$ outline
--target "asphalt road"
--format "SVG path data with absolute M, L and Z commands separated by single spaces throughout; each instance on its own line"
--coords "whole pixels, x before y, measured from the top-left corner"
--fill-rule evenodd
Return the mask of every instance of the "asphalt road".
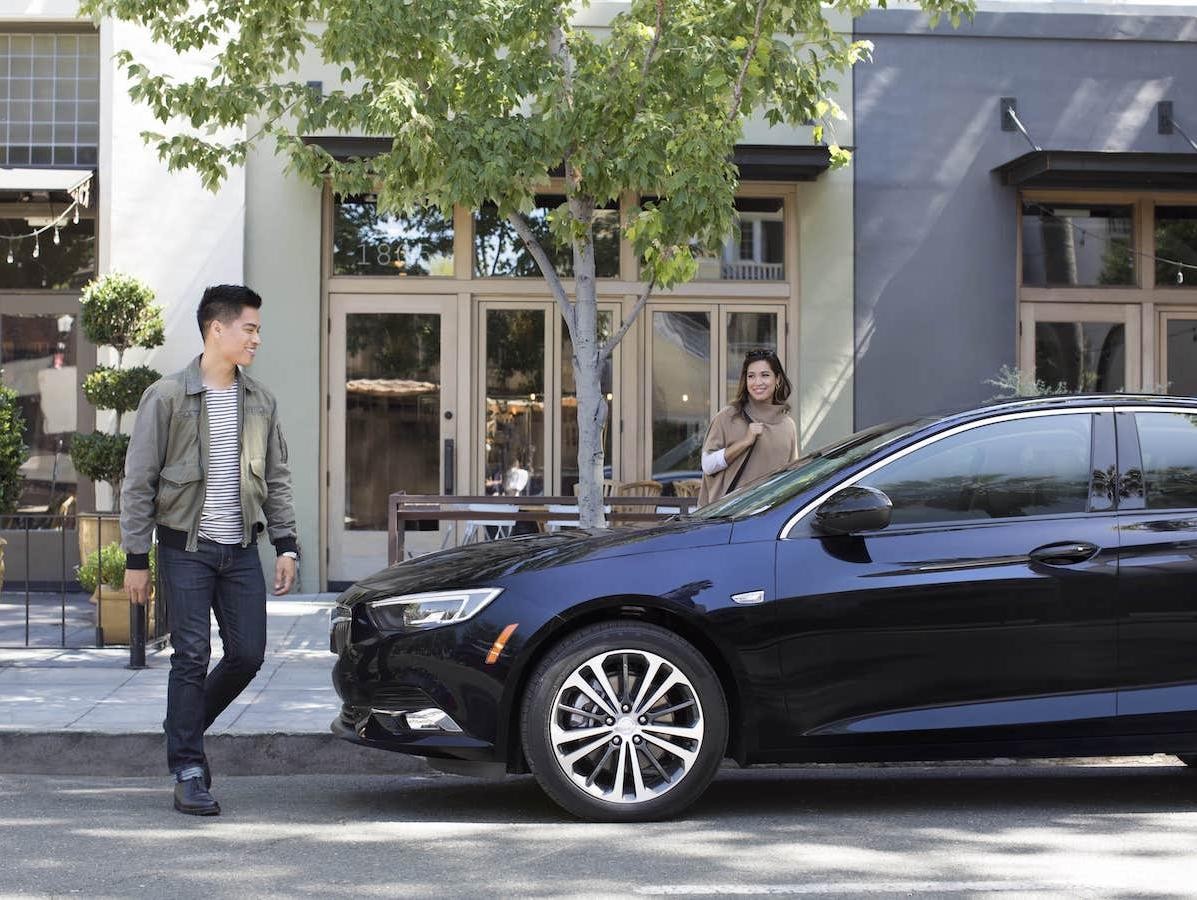
M 46 895 L 99 897 L 454 896 L 709 896 L 720 895 L 1173 897 L 1197 895 L 1197 773 L 1177 766 L 1018 767 L 724 770 L 700 803 L 683 820 L 634 826 L 588 824 L 571 819 L 550 803 L 528 777 L 489 782 L 445 776 L 308 776 L 223 778 L 213 788 L 226 811 L 220 818 L 196 819 L 173 813 L 165 780 L 0 775 L 0 896 Z

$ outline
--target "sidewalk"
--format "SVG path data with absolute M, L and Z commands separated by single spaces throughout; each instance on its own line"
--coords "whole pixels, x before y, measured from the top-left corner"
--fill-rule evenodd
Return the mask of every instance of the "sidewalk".
M 128 647 L 104 649 L 0 649 L 0 773 L 145 775 L 165 772 L 165 742 L 163 731 L 170 650 L 148 651 L 146 670 L 128 670 Z M 257 774 L 424 771 L 424 763 L 407 756 L 359 747 L 333 737 L 328 728 L 341 706 L 330 679 L 335 658 L 328 650 L 328 621 L 335 594 L 325 593 L 268 599 L 267 647 L 264 664 L 252 683 L 209 729 L 205 743 L 214 768 L 229 774 Z M 221 655 L 221 643 L 213 622 L 212 666 Z

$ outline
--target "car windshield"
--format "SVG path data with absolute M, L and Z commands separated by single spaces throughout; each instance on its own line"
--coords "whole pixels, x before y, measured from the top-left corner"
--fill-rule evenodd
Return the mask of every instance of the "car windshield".
M 799 459 L 788 466 L 693 512 L 691 517 L 697 519 L 731 518 L 739 519 L 769 511 L 797 496 L 818 482 L 852 466 L 878 449 L 934 421 L 929 417 L 897 423 L 890 423 L 857 432 L 844 439 Z

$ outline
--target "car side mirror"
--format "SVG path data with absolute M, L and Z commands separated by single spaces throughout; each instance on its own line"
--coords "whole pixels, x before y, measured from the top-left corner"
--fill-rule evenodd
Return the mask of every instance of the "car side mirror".
M 891 522 L 892 503 L 885 493 L 875 488 L 860 486 L 850 486 L 837 492 L 817 508 L 813 522 L 814 529 L 819 532 L 832 535 L 844 535 L 883 529 Z

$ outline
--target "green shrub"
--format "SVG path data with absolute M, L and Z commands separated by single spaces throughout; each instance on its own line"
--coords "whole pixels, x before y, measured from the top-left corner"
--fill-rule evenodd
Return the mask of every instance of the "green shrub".
M 117 352 L 117 366 L 99 366 L 84 378 L 83 391 L 87 400 L 99 410 L 114 410 L 117 414 L 114 434 L 75 434 L 70 454 L 77 471 L 94 481 L 108 482 L 114 488 L 115 508 L 119 511 L 119 496 L 129 438 L 121 434 L 122 415 L 137 408 L 144 391 L 162 376 L 146 365 L 123 369 L 124 353 L 132 347 L 151 349 L 164 343 L 164 323 L 162 307 L 154 303 L 153 290 L 135 278 L 118 273 L 110 273 L 90 282 L 84 289 L 81 301 L 80 327 L 89 341 L 98 346 L 112 346 Z
M 113 272 L 92 281 L 84 288 L 81 300 L 80 326 L 88 340 L 95 345 L 113 346 L 122 357 L 124 352 L 134 346 L 150 349 L 164 344 L 164 323 L 162 307 L 153 303 L 154 293 L 149 287 L 134 277 Z
M 81 566 L 76 567 L 76 578 L 83 589 L 89 593 L 94 593 L 101 581 L 106 588 L 118 590 L 123 587 L 126 565 L 126 555 L 119 543 L 113 542 L 100 549 L 89 553 Z M 156 580 L 156 547 L 151 549 L 149 560 L 150 564 L 151 584 Z
M 87 375 L 82 386 L 84 396 L 96 409 L 115 410 L 119 416 L 136 409 L 143 393 L 148 387 L 161 378 L 160 373 L 146 366 L 140 366 L 124 369 L 100 365 Z
M 19 394 L 10 388 L 0 386 L 0 514 L 16 512 L 22 485 L 20 467 L 29 457 L 28 449 L 23 440 L 24 420 L 17 402 Z
M 77 472 L 94 481 L 106 481 L 119 490 L 119 484 L 123 477 L 126 453 L 130 440 L 130 435 L 97 432 L 89 434 L 75 434 L 70 450 L 70 456 Z

